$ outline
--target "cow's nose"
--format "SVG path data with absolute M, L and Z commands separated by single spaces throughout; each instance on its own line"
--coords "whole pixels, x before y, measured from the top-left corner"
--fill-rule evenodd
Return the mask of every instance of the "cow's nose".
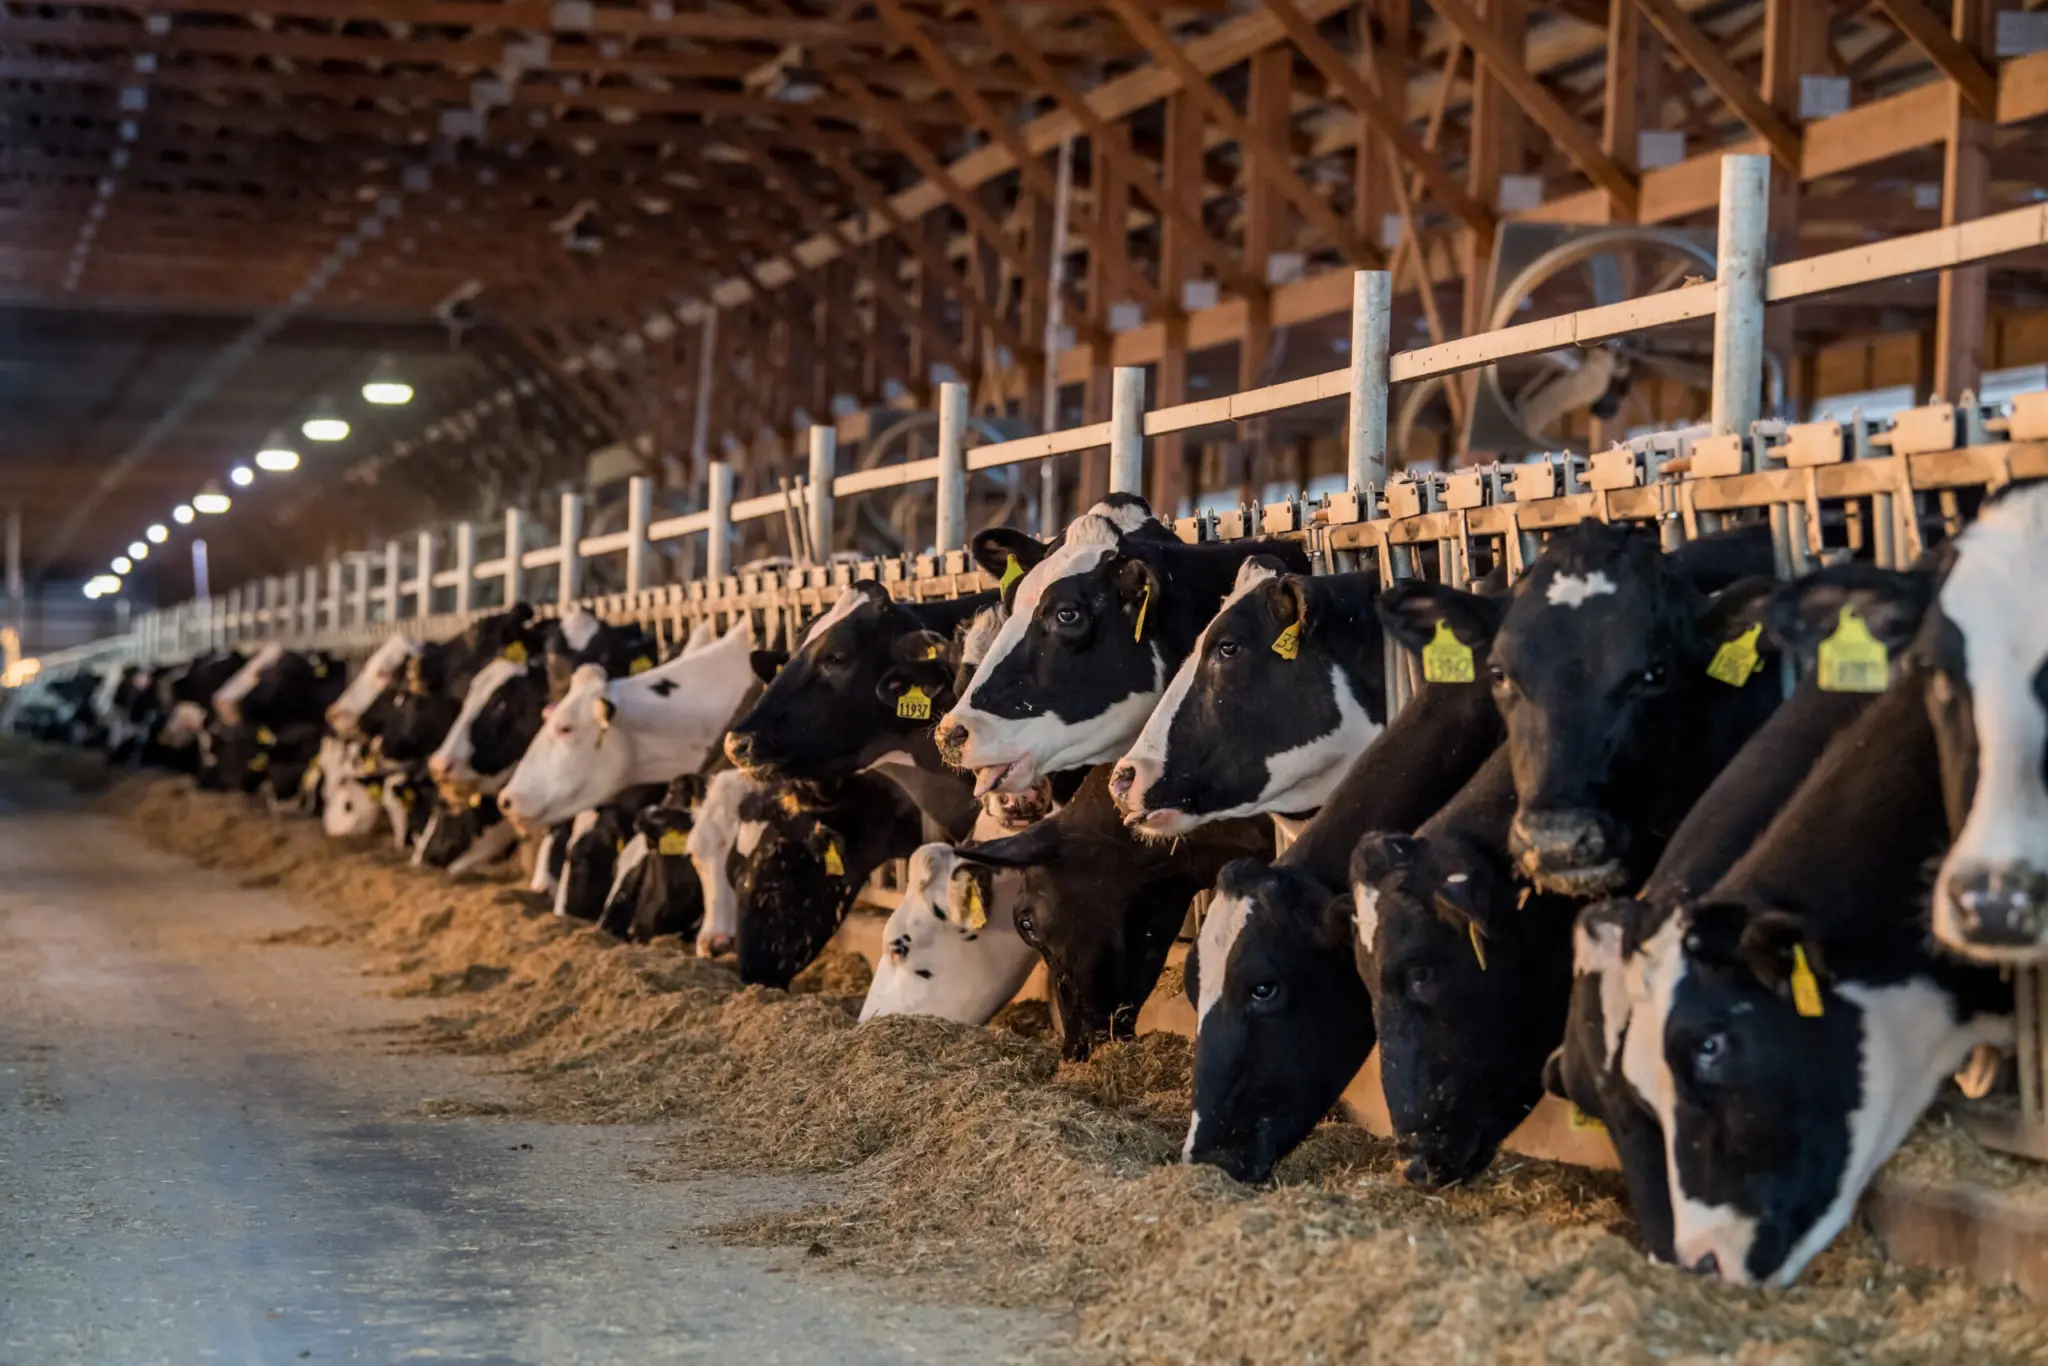
M 1123 806 L 1136 779 L 1136 770 L 1133 764 L 1126 762 L 1118 765 L 1113 771 L 1109 786 L 1112 797 L 1119 806 Z
M 2002 867 L 1965 869 L 1950 878 L 1946 889 L 1956 912 L 1957 926 L 1970 944 L 1990 946 L 2030 946 L 2041 940 L 2044 920 L 2048 918 L 2048 875 L 2022 863 Z
M 1509 832 L 1510 850 L 1524 875 L 1543 889 L 1585 896 L 1611 889 L 1625 874 L 1617 861 L 1626 844 L 1625 833 L 1597 810 L 1565 810 L 1517 811 Z
M 1704 1276 L 1717 1277 L 1721 1274 L 1717 1254 L 1710 1251 L 1693 1264 L 1690 1270 L 1696 1274 Z
M 955 723 L 941 727 L 935 733 L 935 744 L 944 759 L 955 766 L 959 766 L 969 734 L 965 724 Z
M 446 758 L 438 754 L 429 758 L 427 765 L 429 775 L 437 782 L 447 782 L 451 776 L 451 766 Z
M 751 734 L 735 731 L 729 731 L 725 738 L 724 746 L 727 757 L 735 764 L 744 768 L 750 764 L 755 740 Z

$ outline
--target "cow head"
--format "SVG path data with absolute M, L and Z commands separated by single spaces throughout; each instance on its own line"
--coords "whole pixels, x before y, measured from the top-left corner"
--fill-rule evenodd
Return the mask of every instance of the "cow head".
M 466 798 L 490 773 L 478 767 L 473 725 L 500 690 L 527 676 L 536 666 L 521 660 L 498 657 L 481 667 L 471 680 L 457 716 L 427 763 L 433 780 L 454 798 Z
M 2048 481 L 2016 487 L 1988 507 L 1961 537 L 1922 641 L 1927 667 L 1926 698 L 1941 758 L 1944 795 L 1955 839 L 1937 877 L 1933 919 L 1935 935 L 1946 945 L 1976 960 L 2007 962 L 2037 962 L 2048 939 L 2048 603 L 2040 589 L 2048 577 Z
M 640 626 L 607 624 L 579 604 L 553 623 L 546 633 L 544 655 L 548 701 L 557 701 L 566 694 L 575 669 L 586 664 L 600 665 L 609 676 L 630 676 L 652 669 L 659 661 L 659 649 Z
M 1116 767 L 1110 790 L 1135 832 L 1160 837 L 1178 835 L 1207 820 L 1266 813 L 1299 814 L 1316 810 L 1385 722 L 1382 632 L 1372 606 L 1378 581 L 1371 575 L 1346 575 L 1341 583 L 1285 573 L 1279 561 L 1261 555 L 1243 562 L 1232 592 L 1181 663 L 1135 742 Z
M 336 734 L 349 740 L 369 733 L 363 729 L 363 722 L 374 709 L 383 711 L 378 718 L 379 730 L 388 716 L 387 696 L 394 698 L 402 682 L 406 663 L 419 649 L 418 643 L 405 635 L 394 635 L 378 646 L 327 709 L 326 722 Z
M 1540 1099 L 1543 1066 L 1561 1031 L 1570 991 L 1569 905 L 1543 897 L 1524 905 L 1497 856 L 1454 833 L 1426 837 L 1370 835 L 1355 850 L 1352 871 L 1358 970 L 1371 989 L 1380 1050 L 1382 1084 L 1394 1129 L 1411 1155 L 1407 1179 L 1434 1187 L 1466 1180 L 1488 1166 L 1499 1145 Z
M 1187 995 L 1197 1014 L 1192 1112 L 1183 1160 L 1217 1166 L 1239 1181 L 1262 1182 L 1331 1110 L 1371 1050 L 1375 1036 L 1370 1001 L 1352 961 L 1349 907 L 1313 877 L 1245 858 L 1223 867 L 1196 943 L 1183 965 Z
M 696 936 L 703 922 L 705 907 L 704 891 L 686 847 L 693 825 L 691 811 L 666 799 L 660 804 L 643 809 L 635 820 L 635 837 L 620 856 L 620 865 L 600 925 L 620 937 L 642 942 L 664 935 Z
M 978 773 L 977 791 L 1023 789 L 1041 774 L 1109 761 L 1120 754 L 1148 716 L 1179 653 L 1166 654 L 1169 614 L 1207 613 L 1215 604 L 1168 603 L 1165 580 L 1154 558 L 1162 543 L 1137 533 L 1147 522 L 1128 504 L 1091 512 L 1071 523 L 1061 542 L 1004 591 L 1008 615 L 966 692 L 939 723 L 940 745 Z M 976 549 L 988 569 L 988 556 L 979 540 Z
M 919 847 L 908 860 L 904 896 L 884 927 L 882 952 L 859 1017 L 862 1022 L 888 1015 L 922 1015 L 981 1025 L 1017 993 L 1037 960 L 1037 954 L 1017 936 L 1013 917 L 1023 878 L 1016 870 L 993 868 L 960 856 L 952 846 L 935 842 Z

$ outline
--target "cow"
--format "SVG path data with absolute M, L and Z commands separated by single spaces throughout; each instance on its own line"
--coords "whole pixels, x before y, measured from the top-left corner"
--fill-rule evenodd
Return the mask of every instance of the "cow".
M 554 913 L 558 916 L 596 922 L 602 919 L 640 812 L 663 798 L 661 788 L 630 788 L 616 800 L 579 814 L 572 820 L 554 890 Z
M 1759 574 L 1769 574 L 1768 546 L 1746 533 L 1706 540 L 1665 556 L 1649 531 L 1589 521 L 1556 532 L 1512 592 L 1492 646 L 1488 673 L 1505 720 L 1519 801 L 1509 841 L 1521 875 L 1540 889 L 1585 898 L 1639 885 L 1658 853 L 1658 833 L 1668 834 L 1734 749 L 1724 733 L 1703 731 L 1703 719 L 1745 738 L 1783 695 L 1777 672 L 1762 667 L 1759 621 L 1731 640 L 1714 634 L 1736 601 L 1758 602 L 1768 581 L 1752 577 L 1707 599 L 1693 565 L 1709 565 L 1718 579 L 1730 557 L 1756 559 Z
M 558 701 L 566 694 L 575 670 L 585 664 L 598 664 L 608 676 L 628 676 L 650 670 L 659 660 L 659 645 L 637 624 L 615 625 L 606 623 L 579 603 L 554 622 L 547 631 L 543 660 L 549 701 Z
M 1270 814 L 1287 834 L 1297 833 L 1386 723 L 1385 638 L 1374 604 L 1380 586 L 1377 572 L 1314 576 L 1286 573 L 1278 560 L 1261 554 L 1243 562 L 1231 593 L 1182 661 L 1144 727 L 1113 773 L 1110 791 L 1135 831 L 1160 838 L 1181 834 L 1207 820 Z
M 706 909 L 696 938 L 697 955 L 708 958 L 731 951 L 737 935 L 740 912 L 729 867 L 741 836 L 742 807 L 764 787 L 738 769 L 727 769 L 710 775 L 703 802 L 695 808 L 685 848 L 697 877 Z
M 1635 899 L 1592 904 L 1580 912 L 1574 931 L 1573 987 L 1564 1042 L 1545 1066 L 1545 1088 L 1604 1126 L 1622 1160 L 1645 1245 L 1658 1260 L 1674 1259 L 1662 1135 L 1654 1116 L 1620 1073 L 1621 1049 L 1630 1024 L 1624 962 L 1632 944 L 1678 907 L 1706 892 L 1752 846 L 1839 733 L 1865 710 L 1875 696 L 1862 679 L 1853 690 L 1816 676 L 1821 647 L 1840 633 L 1845 614 L 1895 659 L 1910 647 L 1934 590 L 1928 572 L 1899 573 L 1852 564 L 1819 570 L 1777 591 L 1766 610 L 1766 630 L 1779 647 L 1801 661 L 1802 683 L 1720 773 L 1685 818 Z
M 2008 488 L 1962 534 L 1939 596 L 1937 624 L 1928 640 L 1928 699 L 1940 745 L 1946 808 L 1955 837 L 1936 878 L 1932 929 L 1942 944 L 1975 961 L 2038 964 L 2048 947 L 2048 607 L 2041 590 L 2048 572 L 2048 481 Z
M 738 909 L 736 948 L 741 982 L 783 988 L 826 947 L 876 866 L 914 850 L 923 833 L 919 813 L 898 785 L 873 775 L 856 774 L 829 784 L 785 784 L 752 794 L 741 804 L 740 817 L 747 830 L 736 846 L 731 876 Z
M 961 857 L 989 868 L 1023 870 L 1023 885 L 1014 919 L 1016 932 L 1046 963 L 1062 1028 L 1062 1053 L 1073 1060 L 1087 1058 L 1098 1040 L 1132 1038 L 1139 1009 L 1153 991 L 1193 898 L 1210 887 L 1226 862 L 1272 851 L 1271 824 L 1263 818 L 1212 822 L 1171 845 L 1138 840 L 1125 826 L 1108 792 L 1111 764 L 1092 769 L 1071 799 L 1053 815 L 1011 836 L 960 846 Z
M 703 924 L 705 909 L 704 889 L 688 851 L 688 839 L 706 794 L 707 782 L 693 774 L 674 780 L 660 802 L 642 810 L 635 820 L 635 832 L 620 855 L 619 865 L 600 920 L 600 927 L 620 938 L 640 942 L 671 934 L 695 938 Z
M 1005 590 L 1007 617 L 962 697 L 938 724 L 938 744 L 977 774 L 976 793 L 1025 790 L 1039 775 L 1117 760 L 1137 736 L 1165 687 L 1234 583 L 1239 566 L 1260 548 L 1249 542 L 1185 546 L 1153 522 L 1141 501 L 1129 499 L 1111 509 L 1086 513 L 1069 526 L 1060 543 Z M 1284 569 L 1306 572 L 1306 556 L 1291 544 L 1277 552 Z M 975 539 L 985 569 L 1000 542 Z
M 325 720 L 334 734 L 344 739 L 368 738 L 361 725 L 364 716 L 404 678 L 407 662 L 422 651 L 419 642 L 403 634 L 395 634 L 384 641 L 369 655 L 360 671 L 350 680 L 327 710 Z
M 751 626 L 743 621 L 714 645 L 633 676 L 607 680 L 596 665 L 579 668 L 568 694 L 554 706 L 497 797 L 501 810 L 523 829 L 538 831 L 609 799 L 633 785 L 667 782 L 680 774 L 701 771 L 754 681 L 750 663 Z
M 930 842 L 914 851 L 907 863 L 902 899 L 883 928 L 883 948 L 858 1019 L 864 1023 L 883 1016 L 905 1014 L 935 1017 L 972 1025 L 985 1024 L 1023 985 L 1038 961 L 1038 953 L 1019 936 L 1014 922 L 1024 876 L 1016 870 L 992 868 L 963 859 L 951 845 Z M 998 817 L 977 825 L 977 836 L 999 836 L 1001 821 Z
M 1452 798 L 1501 742 L 1502 725 L 1482 672 L 1498 612 L 1484 600 L 1410 580 L 1381 593 L 1376 606 L 1384 629 L 1407 648 L 1420 651 L 1446 630 L 1473 656 L 1464 680 L 1427 681 L 1354 763 L 1318 814 L 1277 860 L 1250 859 L 1225 865 L 1184 970 L 1185 990 L 1197 1016 L 1193 1107 L 1183 1158 L 1216 1166 L 1241 1181 L 1258 1182 L 1328 1114 L 1375 1044 L 1372 1002 L 1355 964 L 1353 914 L 1346 876 L 1354 846 L 1368 830 L 1411 831 Z

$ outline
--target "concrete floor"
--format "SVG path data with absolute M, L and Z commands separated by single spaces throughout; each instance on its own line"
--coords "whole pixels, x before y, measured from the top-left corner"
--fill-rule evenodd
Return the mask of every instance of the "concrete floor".
M 657 1159 L 657 1132 L 427 1117 L 433 1101 L 464 1108 L 506 1097 L 511 1083 L 466 1060 L 393 1054 L 392 1031 L 432 1007 L 388 999 L 351 950 L 260 945 L 261 935 L 313 921 L 313 914 L 141 846 L 116 822 L 70 810 L 58 791 L 8 774 L 0 785 L 0 1365 L 338 1361 L 928 1363 L 1067 1359 L 1068 1328 L 1041 1314 L 905 1303 L 885 1286 L 815 1269 L 800 1256 L 720 1247 L 695 1231 L 745 1212 L 815 1203 L 822 1191 L 790 1180 L 647 1183 L 632 1171 Z

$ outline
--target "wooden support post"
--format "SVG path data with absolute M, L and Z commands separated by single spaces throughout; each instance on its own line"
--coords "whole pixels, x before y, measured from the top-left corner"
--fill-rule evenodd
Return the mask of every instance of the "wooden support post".
M 707 501 L 711 522 L 707 535 L 707 547 L 705 561 L 705 577 L 714 582 L 731 574 L 732 533 L 731 508 L 733 497 L 733 470 L 726 461 L 716 460 L 709 462 L 707 476 Z
M 693 483 L 704 475 L 709 462 L 708 449 L 711 410 L 714 394 L 714 376 L 713 359 L 716 351 L 718 308 L 707 302 L 704 312 L 692 423 L 690 479 Z
M 1787 122 L 1798 125 L 1803 74 L 1819 74 L 1830 68 L 1833 58 L 1827 7 L 1814 5 L 1805 0 L 1766 0 L 1763 17 L 1763 61 L 1760 83 L 1763 100 Z M 1797 256 L 1803 196 L 1800 174 L 1787 169 L 1782 159 L 1772 169 L 1768 231 L 1782 259 Z M 1787 401 L 1794 399 L 1794 378 L 1797 372 L 1797 305 L 1783 305 L 1769 311 L 1765 321 L 1764 348 L 1787 366 Z
M 366 625 L 370 619 L 370 591 L 371 557 L 370 552 L 364 551 L 353 555 L 351 593 L 352 599 L 351 624 L 358 626 Z
M 559 607 L 566 610 L 581 594 L 582 566 L 581 544 L 584 525 L 584 499 L 579 493 L 564 492 L 560 501 L 559 528 L 561 556 L 558 565 L 556 600 Z
M 1746 155 L 1722 158 L 1713 357 L 1712 428 L 1717 436 L 1733 433 L 1745 436 L 1761 412 L 1764 333 L 1764 291 L 1768 257 L 1768 200 L 1771 168 L 1768 156 Z
M 1473 198 L 1497 211 L 1501 175 L 1520 170 L 1523 141 L 1523 114 L 1502 74 L 1508 57 L 1523 53 L 1526 39 L 1525 0 L 1489 0 L 1483 19 L 1470 19 L 1471 26 L 1483 25 L 1483 31 L 1468 32 L 1462 15 L 1445 14 L 1474 49 L 1474 88 L 1467 167 L 1467 188 Z M 1463 280 L 1462 332 L 1469 337 L 1485 329 L 1492 306 L 1491 287 L 1494 234 L 1467 229 L 1458 236 L 1458 257 Z M 1477 373 L 1448 381 L 1465 386 L 1463 409 L 1469 413 Z M 1500 49 L 1488 58 L 1488 46 Z
M 954 382 L 941 385 L 939 390 L 935 549 L 941 553 L 964 549 L 966 544 L 966 485 L 965 440 L 968 421 L 968 395 L 966 384 Z
M 1988 268 L 1982 264 L 1943 271 L 1938 280 L 1932 396 L 1957 401 L 1981 386 L 1984 342 L 1988 322 L 1987 299 Z M 1993 125 L 1980 112 L 1972 88 L 1951 82 L 1944 93 L 1946 120 L 1942 193 L 1942 223 L 1944 228 L 1985 215 L 1989 197 L 1989 155 Z M 1968 56 L 1989 60 L 1992 56 L 1995 0 L 1955 0 L 1953 37 Z
M 1389 272 L 1361 271 L 1354 274 L 1350 362 L 1351 388 L 1347 430 L 1347 484 L 1354 493 L 1385 484 L 1388 473 L 1388 399 L 1393 279 Z
M 526 516 L 522 509 L 511 507 L 506 509 L 504 516 L 504 544 L 502 606 L 508 608 L 522 599 L 525 583 L 522 560 L 525 548 L 526 532 Z
M 1246 268 L 1256 279 L 1269 279 L 1269 257 L 1286 243 L 1285 201 L 1281 194 L 1279 177 L 1263 166 L 1268 159 L 1287 156 L 1292 90 L 1292 52 L 1278 47 L 1259 52 L 1251 61 L 1249 98 L 1246 125 L 1251 137 L 1240 150 L 1244 162 L 1244 252 Z M 1259 386 L 1270 351 L 1273 327 L 1270 296 L 1247 301 L 1247 327 L 1241 343 L 1238 386 L 1241 391 Z
M 309 636 L 320 630 L 321 576 L 318 568 L 309 566 L 301 572 L 301 631 Z
M 454 598 L 454 612 L 465 616 L 473 610 L 473 590 L 475 578 L 476 530 L 474 523 L 465 521 L 454 527 L 454 566 L 457 576 Z
M 653 480 L 645 475 L 630 477 L 628 487 L 628 542 L 626 550 L 626 591 L 636 593 L 648 587 L 648 571 L 649 545 L 647 533 L 651 520 Z
M 1165 188 L 1182 205 L 1190 208 L 1197 224 L 1206 189 L 1204 181 L 1204 126 L 1199 104 L 1182 92 L 1166 99 Z M 1149 502 L 1162 518 L 1171 518 L 1192 489 L 1185 433 L 1172 433 L 1160 438 L 1155 445 Z M 1177 303 L 1183 302 L 1184 285 L 1195 278 L 1199 257 L 1184 215 L 1162 221 L 1159 276 L 1162 289 Z M 1162 406 L 1178 405 L 1188 399 L 1189 350 L 1186 316 L 1184 312 L 1166 319 L 1164 343 L 1157 370 L 1157 402 Z
M 1135 366 L 1114 369 L 1111 417 L 1112 426 L 1109 465 L 1109 491 L 1142 495 L 1144 484 L 1143 424 L 1146 402 L 1144 368 Z
M 417 600 L 415 616 L 422 619 L 431 616 L 434 597 L 433 578 L 436 571 L 436 557 L 435 536 L 431 530 L 419 532 L 416 565 Z
M 834 480 L 836 476 L 836 430 L 831 426 L 821 424 L 810 426 L 808 433 L 808 520 L 806 530 L 815 562 L 821 566 L 829 563 L 834 537 Z
M 327 585 L 325 606 L 326 628 L 332 632 L 338 632 L 345 623 L 344 568 L 341 558 L 330 559 L 327 569 Z
M 385 549 L 385 575 L 382 592 L 386 621 L 393 622 L 400 620 L 401 612 L 403 566 L 402 549 L 399 540 L 393 539 L 387 542 Z

